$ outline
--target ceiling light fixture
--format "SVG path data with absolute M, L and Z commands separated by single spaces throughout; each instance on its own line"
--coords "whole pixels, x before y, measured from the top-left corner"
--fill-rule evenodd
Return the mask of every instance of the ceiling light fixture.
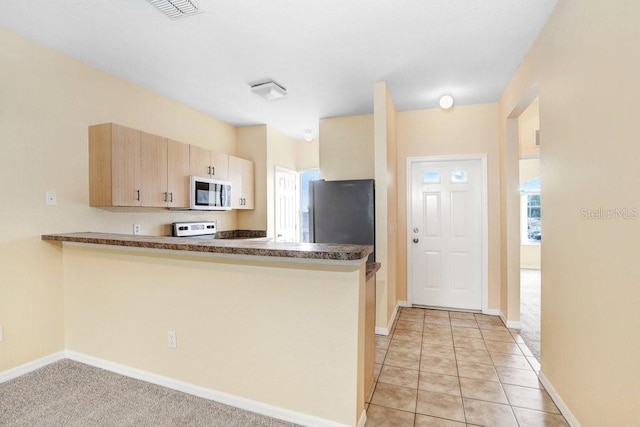
M 308 129 L 304 131 L 304 140 L 307 142 L 312 142 L 313 140 L 313 131 L 310 129 Z
M 267 81 L 267 82 L 251 85 L 251 91 L 256 94 L 268 101 L 270 101 L 286 97 L 287 96 L 287 92 L 285 88 L 273 81 Z
M 439 101 L 439 104 L 442 109 L 446 110 L 450 109 L 453 105 L 454 104 L 454 100 L 452 96 L 448 94 L 442 95 Z
M 197 14 L 201 12 L 196 3 L 192 0 L 146 0 L 162 13 L 171 19 L 176 19 Z

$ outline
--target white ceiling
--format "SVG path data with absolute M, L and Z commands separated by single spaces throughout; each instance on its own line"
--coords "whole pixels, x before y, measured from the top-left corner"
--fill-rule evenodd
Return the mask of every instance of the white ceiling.
M 454 96 L 456 105 L 496 102 L 549 16 L 558 0 L 195 0 L 204 13 L 171 21 L 144 0 L 0 0 L 0 25 L 33 40 L 234 125 L 267 124 L 301 140 L 305 129 L 317 130 L 320 118 L 369 113 L 373 112 L 373 82 L 386 80 L 398 111 L 436 107 L 440 94 L 448 92 Z M 288 89 L 288 98 L 268 103 L 249 91 L 249 84 L 271 78 Z

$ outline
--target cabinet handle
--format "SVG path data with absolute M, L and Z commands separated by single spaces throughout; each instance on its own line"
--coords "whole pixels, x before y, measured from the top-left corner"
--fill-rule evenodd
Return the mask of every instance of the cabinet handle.
M 137 196 L 136 200 L 139 201 L 140 201 L 140 190 L 136 190 Z
M 214 176 L 215 174 L 215 167 L 212 166 L 211 169 L 212 170 L 211 175 Z
M 168 200 L 168 193 L 166 192 L 164 192 L 164 202 L 167 202 Z
M 173 203 L 173 193 L 171 192 L 169 193 L 170 197 L 169 202 L 172 203 Z
M 208 166 L 208 175 L 211 175 L 212 174 L 211 170 L 211 166 Z

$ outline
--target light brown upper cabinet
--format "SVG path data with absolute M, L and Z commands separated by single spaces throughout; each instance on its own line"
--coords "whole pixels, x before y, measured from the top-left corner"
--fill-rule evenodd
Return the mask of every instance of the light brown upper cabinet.
M 232 186 L 232 209 L 254 209 L 254 162 L 233 156 L 229 156 L 229 180 Z
M 141 179 L 140 186 L 140 206 L 151 207 L 167 207 L 167 181 L 168 177 L 167 154 L 167 139 L 144 132 L 140 132 L 140 175 Z
M 175 208 L 189 208 L 189 193 L 190 153 L 190 149 L 188 144 L 172 140 L 168 140 L 168 164 L 167 197 L 167 206 Z
M 89 127 L 89 155 L 90 205 L 106 207 L 111 206 L 120 206 L 169 207 L 188 208 L 189 145 L 115 124 L 107 123 Z
M 89 127 L 89 166 L 90 206 L 140 206 L 140 131 L 115 124 L 108 123 Z
M 207 177 L 220 180 L 229 180 L 229 174 L 228 155 L 214 152 L 197 146 L 191 145 L 190 148 L 190 175 L 202 177 Z

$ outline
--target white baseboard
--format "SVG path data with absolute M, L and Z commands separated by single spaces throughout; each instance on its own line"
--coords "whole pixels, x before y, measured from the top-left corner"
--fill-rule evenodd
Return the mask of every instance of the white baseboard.
M 345 425 L 332 421 L 282 408 L 199 386 L 166 377 L 116 363 L 71 351 L 66 351 L 67 358 L 129 377 L 137 379 L 221 403 L 256 413 L 302 425 L 309 426 L 336 427 L 344 427 Z M 366 421 L 366 414 L 363 419 Z
M 513 321 L 507 321 L 506 323 L 506 327 L 510 329 L 521 329 L 522 327 L 522 323 L 518 321 L 519 322 Z
M 60 351 L 33 361 L 8 370 L 0 372 L 0 384 L 36 370 L 65 358 L 65 351 Z
M 483 308 L 482 313 L 486 315 L 497 316 L 501 316 L 502 312 L 498 309 L 484 309 Z
M 562 414 L 565 418 L 568 423 L 571 427 L 582 427 L 578 421 L 561 398 L 551 383 L 542 371 L 539 374 L 539 379 Z
M 363 410 L 357 425 L 357 427 L 364 427 L 367 421 L 366 410 Z
M 410 305 L 407 305 L 406 301 L 399 301 L 394 308 L 391 318 L 388 321 L 388 323 L 386 327 L 376 327 L 375 330 L 375 334 L 378 335 L 388 336 L 389 335 L 395 319 L 396 318 L 398 309 L 400 306 L 405 307 L 410 307 Z M 405 303 L 402 306 L 401 303 Z
M 498 315 L 506 326 L 507 328 L 512 329 L 521 329 L 522 325 L 520 321 L 508 321 L 505 316 L 503 312 L 500 311 Z

